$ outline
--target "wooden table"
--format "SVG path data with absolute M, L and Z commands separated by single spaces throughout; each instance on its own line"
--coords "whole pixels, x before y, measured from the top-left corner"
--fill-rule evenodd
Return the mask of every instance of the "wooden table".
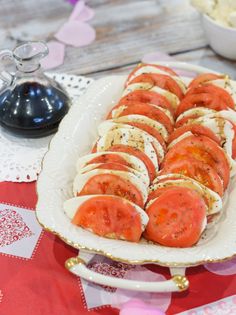
M 55 70 L 57 71 L 90 76 L 96 78 L 109 74 L 126 72 L 139 62 L 143 55 L 152 52 L 159 51 L 166 52 L 174 56 L 176 60 L 185 61 L 206 66 L 216 70 L 229 73 L 232 77 L 236 79 L 236 63 L 217 56 L 209 47 L 202 28 L 199 14 L 189 5 L 188 0 L 90 0 L 86 1 L 96 12 L 95 18 L 91 22 L 97 33 L 96 41 L 87 47 L 81 48 L 67 47 L 64 65 Z M 56 31 L 67 19 L 73 7 L 67 2 L 62 0 L 42 0 L 38 1 L 30 0 L 1 0 L 0 17 L 0 48 L 12 48 L 21 41 L 28 40 L 51 40 Z
M 95 28 L 97 33 L 96 41 L 87 47 L 82 48 L 66 47 L 66 56 L 64 64 L 54 71 L 85 75 L 96 78 L 115 73 L 126 73 L 148 53 L 158 51 L 167 52 L 177 60 L 198 64 L 227 73 L 236 78 L 236 64 L 216 56 L 208 46 L 202 28 L 199 14 L 189 5 L 187 0 L 88 0 L 89 5 L 95 9 L 96 14 L 91 23 Z M 64 267 L 65 260 L 76 255 L 76 250 L 64 245 L 59 239 L 45 231 L 37 244 L 30 260 L 14 258 L 14 256 L 0 255 L 0 314 L 38 315 L 45 314 L 55 315 L 62 314 L 72 315 L 76 314 L 105 315 L 118 314 L 118 310 L 114 310 L 101 306 L 98 311 L 91 310 L 87 312 L 86 299 L 80 281 L 66 271 Z M 64 0 L 0 0 L 0 49 L 7 48 L 13 48 L 18 43 L 25 40 L 43 40 L 47 41 L 53 39 L 53 35 L 68 18 L 72 10 L 72 6 Z M 230 297 L 235 301 L 236 287 L 236 275 L 220 277 L 206 270 L 202 265 L 195 268 L 191 268 L 187 275 L 191 283 L 190 290 L 179 295 L 173 293 L 168 314 L 175 314 L 186 309 Z M 9 209 L 14 205 L 21 207 L 24 213 L 32 212 L 36 204 L 35 183 L 22 183 L 0 182 L 0 203 L 7 203 Z M 169 271 L 163 267 L 152 266 L 150 270 L 160 272 L 169 278 Z M 103 293 L 95 300 L 105 300 Z M 159 300 L 166 301 L 161 295 Z

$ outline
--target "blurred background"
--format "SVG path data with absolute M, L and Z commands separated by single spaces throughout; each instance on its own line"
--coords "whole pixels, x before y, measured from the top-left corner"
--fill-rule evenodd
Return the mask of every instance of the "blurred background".
M 235 78 L 235 63 L 216 55 L 209 47 L 202 26 L 200 15 L 190 4 L 188 0 L 89 0 L 85 2 L 96 14 L 87 23 L 96 30 L 96 39 L 87 46 L 75 47 L 71 45 L 65 45 L 64 52 L 65 56 L 55 71 L 86 75 L 96 78 L 111 73 L 118 73 L 127 72 L 135 64 L 141 60 L 145 54 L 159 52 L 168 53 L 177 60 L 189 62 L 206 66 L 218 71 L 226 72 Z M 56 33 L 68 20 L 76 4 L 77 0 L 36 0 L 0 0 L 0 49 L 12 48 L 22 41 L 34 40 L 53 41 Z M 76 36 L 77 29 L 71 29 L 71 35 Z

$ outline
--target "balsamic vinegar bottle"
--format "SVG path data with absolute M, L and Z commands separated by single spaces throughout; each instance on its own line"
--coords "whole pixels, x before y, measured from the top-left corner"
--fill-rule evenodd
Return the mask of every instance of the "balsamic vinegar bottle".
M 67 112 L 70 106 L 70 98 L 62 87 L 55 81 L 46 76 L 41 69 L 39 61 L 48 54 L 48 47 L 42 42 L 29 42 L 16 47 L 13 51 L 5 50 L 0 53 L 0 59 L 9 58 L 15 62 L 17 71 L 13 76 L 5 71 L 0 74 L 0 79 L 4 82 L 4 86 L 0 91 L 0 125 L 13 135 L 31 138 L 42 137 L 54 133 L 57 129 L 60 122 Z

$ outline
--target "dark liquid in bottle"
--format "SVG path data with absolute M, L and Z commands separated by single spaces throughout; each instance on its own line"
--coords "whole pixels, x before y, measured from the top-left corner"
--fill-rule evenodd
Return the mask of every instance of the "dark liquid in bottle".
M 16 86 L 13 90 L 8 89 L 0 95 L 0 124 L 10 132 L 17 136 L 32 137 L 40 137 L 48 135 L 56 131 L 60 122 L 66 113 L 68 112 L 70 101 L 69 97 L 62 91 L 60 86 L 56 83 L 52 86 L 46 86 L 36 82 L 26 82 Z

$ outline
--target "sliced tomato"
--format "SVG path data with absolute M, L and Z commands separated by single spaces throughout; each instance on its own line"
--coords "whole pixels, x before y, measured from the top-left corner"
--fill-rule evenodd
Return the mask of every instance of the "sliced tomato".
M 171 75 L 176 76 L 178 76 L 178 74 L 168 67 L 159 65 L 151 64 L 139 64 L 138 66 L 133 69 L 133 70 L 129 75 L 126 82 L 125 87 L 127 87 L 128 83 L 133 76 L 135 75 L 138 70 L 144 67 L 149 66 L 159 69 L 168 73 Z
M 128 85 L 136 83 L 149 83 L 155 86 L 157 86 L 174 94 L 181 100 L 183 98 L 184 94 L 182 90 L 178 84 L 173 78 L 168 75 L 152 73 L 145 73 L 147 74 L 142 74 L 136 77 L 129 82 Z
M 173 130 L 173 125 L 171 119 L 160 109 L 157 106 L 146 103 L 130 102 L 125 105 L 116 105 L 108 115 L 107 119 L 109 119 L 123 116 L 132 115 L 142 115 L 148 117 L 157 121 L 164 125 L 170 134 Z M 115 108 L 116 110 L 123 107 L 120 106 L 124 106 L 124 109 L 120 112 L 114 117 L 113 117 L 112 112 Z
M 146 210 L 149 217 L 149 221 L 144 234 L 145 238 L 165 246 L 172 247 L 189 247 L 194 245 L 199 239 L 202 232 L 204 221 L 206 217 L 206 206 L 204 201 L 194 190 L 184 187 L 180 187 L 165 192 L 158 197 Z
M 125 200 L 121 198 L 114 196 L 105 196 L 100 196 L 92 197 L 81 205 L 77 211 L 72 221 L 73 224 L 80 226 L 86 229 L 92 230 L 96 234 L 105 237 L 125 240 L 134 242 L 138 242 L 141 236 L 142 232 L 142 225 L 140 216 L 133 205 L 129 203 Z
M 92 159 L 88 162 L 87 163 L 86 165 L 90 164 L 105 163 L 105 164 L 110 163 L 121 164 L 128 167 L 132 167 L 133 166 L 129 163 L 122 157 L 118 154 L 111 154 L 104 152 L 105 153 Z
M 145 165 L 148 171 L 149 177 L 152 182 L 156 175 L 155 167 L 152 162 L 146 154 L 139 150 L 130 146 L 119 144 L 121 145 L 115 145 L 110 147 L 109 150 L 109 151 L 118 152 L 122 152 L 130 154 L 140 159 Z
M 204 74 L 200 74 L 191 81 L 189 85 L 189 88 L 198 87 L 200 85 L 202 85 L 212 80 L 214 80 L 221 79 L 225 77 L 225 75 L 219 75 L 211 73 L 202 73 Z
M 224 190 L 226 189 L 229 183 L 230 169 L 229 160 L 228 162 L 227 156 L 223 149 L 215 142 L 211 139 L 205 136 L 197 136 L 193 135 L 188 137 L 181 140 L 177 143 L 170 149 L 166 155 L 163 163 L 162 164 L 162 168 L 166 167 L 175 161 L 178 161 L 187 157 L 191 157 L 197 159 L 195 160 L 201 161 L 211 166 L 218 174 L 223 181 Z
M 215 169 L 209 165 L 190 156 L 186 156 L 179 160 L 175 160 L 165 163 L 165 167 L 161 170 L 160 175 L 166 175 L 170 173 L 175 173 L 187 176 L 199 182 L 217 193 L 221 196 L 223 196 L 224 189 L 223 187 L 223 183 L 220 177 Z
M 115 195 L 126 199 L 142 207 L 144 206 L 144 203 L 141 192 L 129 181 L 119 176 L 112 174 L 99 174 L 90 178 L 85 184 L 83 188 L 76 196 L 91 195 L 100 194 L 111 195 Z
M 209 128 L 196 123 L 197 124 L 193 124 L 185 125 L 179 128 L 175 129 L 175 130 L 169 137 L 169 143 L 170 143 L 185 133 L 190 131 L 192 134 L 197 135 L 203 135 L 208 137 L 214 141 L 219 145 L 221 145 L 221 141 L 220 140 L 213 131 Z
M 187 95 L 181 102 L 177 108 L 176 112 L 176 116 L 178 116 L 189 109 L 197 107 L 206 107 L 218 111 L 226 109 L 227 111 L 228 107 L 228 106 L 219 99 L 219 97 L 212 95 L 214 94 L 204 93 L 200 93 L 202 94 L 197 94 Z
M 135 102 L 148 103 L 159 106 L 165 109 L 168 109 L 174 116 L 174 111 L 175 111 L 168 99 L 164 96 L 156 92 L 147 90 L 136 90 L 132 92 L 131 92 L 122 98 L 121 99 L 119 102 L 119 104 L 125 104 L 128 102 Z
M 178 116 L 185 111 L 191 108 L 198 107 L 206 107 L 217 111 L 230 109 L 228 108 L 234 109 L 234 102 L 232 98 L 228 92 L 221 88 L 217 86 L 210 84 L 206 84 L 206 85 L 194 88 L 192 88 L 188 91 L 186 95 L 177 108 L 176 115 Z

